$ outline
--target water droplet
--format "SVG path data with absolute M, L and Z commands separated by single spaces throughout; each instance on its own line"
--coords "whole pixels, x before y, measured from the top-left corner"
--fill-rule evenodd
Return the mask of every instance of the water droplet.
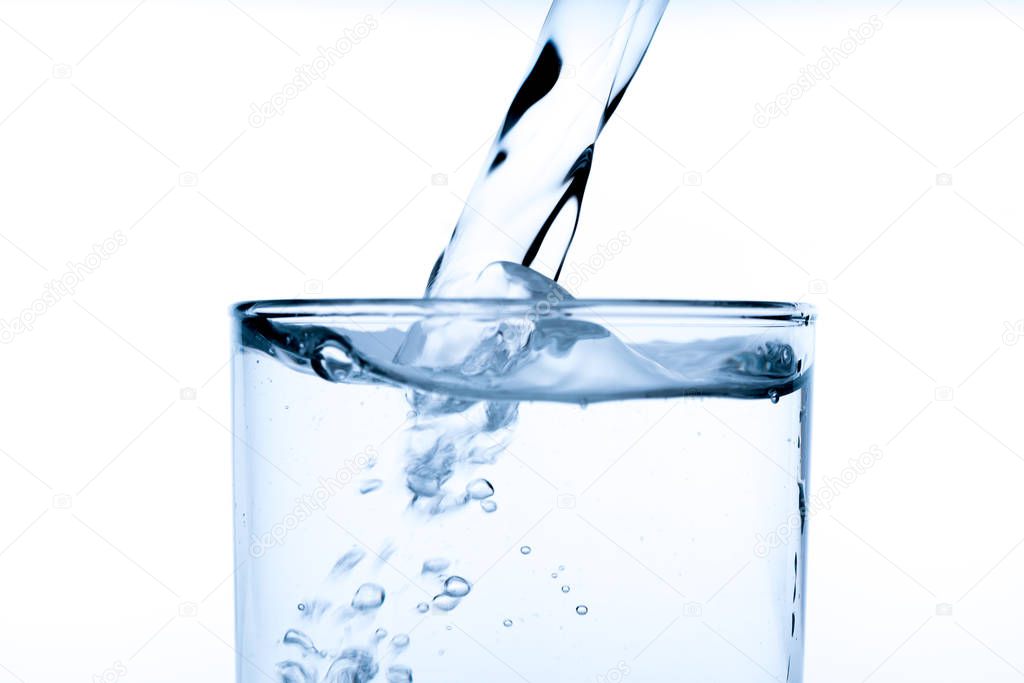
M 351 606 L 358 610 L 362 611 L 379 608 L 383 604 L 385 597 L 385 591 L 381 586 L 371 583 L 366 583 L 358 588 L 352 600 Z
M 426 613 L 429 609 L 429 605 L 424 602 L 422 602 L 418 604 L 416 608 L 418 612 L 422 613 Z
M 480 478 L 472 481 L 466 486 L 466 492 L 470 498 L 481 500 L 488 498 L 494 494 L 494 489 L 491 483 L 485 479 Z
M 529 555 L 532 551 L 531 547 L 525 545 L 520 548 L 520 550 L 521 554 L 525 555 Z
M 460 598 L 443 593 L 433 597 L 432 604 L 435 609 L 447 612 L 453 610 L 460 602 Z
M 412 683 L 413 679 L 411 669 L 404 666 L 393 666 L 388 668 L 387 677 L 388 683 Z
M 315 646 L 311 638 L 306 634 L 295 629 L 290 629 L 285 634 L 282 642 L 286 645 L 294 645 L 299 647 L 306 652 L 312 652 L 316 650 Z
M 437 573 L 441 572 L 448 568 L 450 563 L 447 559 L 437 557 L 439 558 L 431 558 L 424 561 L 421 572 L 422 574 Z
M 773 404 L 777 404 L 779 401 L 779 394 L 777 390 L 773 389 L 768 391 L 768 397 Z
M 378 640 L 382 640 L 386 637 L 388 632 L 382 628 L 378 628 L 375 632 L 375 638 Z
M 377 490 L 383 485 L 383 481 L 379 479 L 370 479 L 365 481 L 360 485 L 359 492 L 362 494 L 366 494 Z
M 558 574 L 557 572 L 554 572 L 550 574 L 552 579 L 557 579 L 559 575 Z
M 569 585 L 563 585 L 560 590 L 564 593 L 569 593 L 571 589 Z
M 471 586 L 469 582 L 463 578 L 458 576 L 449 576 L 444 584 L 444 591 L 447 595 L 460 598 L 468 594 L 471 590 Z
M 579 615 L 584 615 L 588 614 L 588 607 L 585 605 L 580 605 L 576 607 L 576 613 Z
M 510 627 L 513 625 L 513 621 L 510 619 L 505 619 L 502 624 L 506 627 Z
M 480 504 L 481 507 L 485 512 L 490 513 L 494 512 L 497 508 L 497 504 L 491 500 L 483 500 Z
M 565 571 L 566 567 L 563 565 L 559 565 L 558 569 L 561 573 L 561 571 Z
M 299 603 L 296 608 L 300 611 L 305 611 L 306 607 L 307 606 L 303 603 Z
M 408 635 L 404 634 L 398 634 L 394 636 L 390 644 L 396 648 L 404 648 L 409 645 L 410 639 Z

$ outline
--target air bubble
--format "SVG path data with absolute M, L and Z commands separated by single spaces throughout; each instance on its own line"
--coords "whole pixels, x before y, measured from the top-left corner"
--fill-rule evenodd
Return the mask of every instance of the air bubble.
M 569 585 L 563 585 L 561 588 L 561 592 L 565 593 L 569 593 L 571 589 Z
M 317 651 L 311 637 L 306 634 L 295 629 L 290 629 L 285 634 L 282 642 L 286 645 L 293 645 L 297 646 L 306 652 L 312 652 Z
M 453 596 L 443 593 L 434 597 L 432 601 L 433 608 L 447 612 L 456 608 L 461 601 L 459 597 Z
M 371 583 L 366 583 L 358 588 L 352 600 L 351 606 L 356 609 L 362 611 L 380 608 L 383 603 L 385 598 L 385 591 L 381 586 Z
M 387 630 L 382 628 L 378 628 L 375 632 L 375 638 L 378 640 L 383 640 L 388 634 Z
M 510 619 L 508 619 L 507 618 L 503 621 L 503 625 L 507 628 L 507 627 L 511 627 L 513 625 L 513 621 Z
M 429 610 L 429 606 L 426 602 L 422 602 L 418 604 L 416 608 L 419 613 L 425 613 Z
M 525 545 L 520 548 L 520 550 L 521 554 L 525 555 L 529 555 L 532 551 L 531 547 Z
M 404 666 L 393 666 L 388 668 L 387 677 L 388 683 L 412 683 L 413 679 L 411 669 Z
M 480 478 L 472 481 L 466 486 L 466 492 L 470 498 L 480 500 L 488 498 L 494 494 L 494 489 L 491 483 L 485 479 Z
M 339 342 L 331 340 L 326 342 L 314 351 L 310 359 L 310 365 L 315 372 L 325 379 L 335 382 L 341 382 L 354 375 L 359 374 L 360 370 L 358 363 Z
M 423 574 L 438 573 L 443 571 L 449 567 L 450 562 L 443 558 L 437 557 L 435 558 L 430 558 L 424 561 L 422 566 L 421 573 Z
M 768 391 L 768 397 L 773 404 L 777 404 L 779 401 L 779 394 L 777 390 L 773 389 Z
M 490 500 L 484 500 L 480 502 L 480 507 L 487 513 L 492 513 L 497 509 L 497 505 L 494 501 Z
M 585 605 L 580 605 L 576 607 L 576 613 L 581 616 L 584 615 L 588 614 L 589 610 L 587 606 Z
M 396 648 L 404 648 L 408 646 L 410 642 L 409 636 L 405 634 L 396 634 L 391 641 L 391 645 Z
M 454 597 L 460 598 L 469 594 L 471 587 L 469 582 L 463 578 L 458 576 L 449 576 L 444 583 L 444 590 L 445 594 Z

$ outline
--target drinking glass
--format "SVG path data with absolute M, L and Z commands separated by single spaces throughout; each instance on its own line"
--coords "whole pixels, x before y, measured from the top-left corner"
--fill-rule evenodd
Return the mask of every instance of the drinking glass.
M 234 492 L 237 679 L 240 683 L 387 682 L 729 682 L 802 680 L 807 495 L 814 312 L 806 305 L 762 302 L 426 300 L 249 301 L 234 308 Z

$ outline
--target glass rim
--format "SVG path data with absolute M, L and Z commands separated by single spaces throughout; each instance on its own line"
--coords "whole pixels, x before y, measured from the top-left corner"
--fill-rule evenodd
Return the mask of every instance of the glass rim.
M 231 313 L 236 320 L 260 318 L 284 321 L 288 319 L 305 319 L 450 315 L 481 315 L 524 316 L 533 315 L 545 317 L 553 316 L 677 320 L 690 322 L 707 321 L 711 323 L 782 324 L 805 326 L 816 322 L 817 314 L 814 305 L 802 302 L 650 299 L 573 299 L 560 301 L 488 298 L 417 299 L 405 298 L 358 298 L 354 299 L 278 299 L 242 301 L 232 306 Z

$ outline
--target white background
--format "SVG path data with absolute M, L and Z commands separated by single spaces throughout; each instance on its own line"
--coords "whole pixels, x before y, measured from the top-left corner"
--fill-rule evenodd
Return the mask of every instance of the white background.
M 76 281 L 75 292 L 37 307 L 31 330 L 5 336 L 0 355 L 0 681 L 227 681 L 233 676 L 228 306 L 240 299 L 303 296 L 418 296 L 528 61 L 546 8 L 540 1 L 318 2 L 128 0 L 115 2 L 0 2 L 0 318 L 10 322 L 99 243 L 120 231 L 127 242 Z M 1024 679 L 1024 452 L 1020 392 L 1024 354 L 1024 169 L 1024 6 L 1015 2 L 686 2 L 675 0 L 629 93 L 602 137 L 571 263 L 584 263 L 621 229 L 633 236 L 629 247 L 574 288 L 579 296 L 806 300 L 820 307 L 811 488 L 821 491 L 859 454 L 877 445 L 884 456 L 812 517 L 807 660 L 809 681 L 1019 681 Z M 258 128 L 249 124 L 250 105 L 271 99 L 295 72 L 369 15 L 378 26 L 325 76 Z M 883 27 L 765 127 L 754 126 L 754 113 L 874 14 Z

